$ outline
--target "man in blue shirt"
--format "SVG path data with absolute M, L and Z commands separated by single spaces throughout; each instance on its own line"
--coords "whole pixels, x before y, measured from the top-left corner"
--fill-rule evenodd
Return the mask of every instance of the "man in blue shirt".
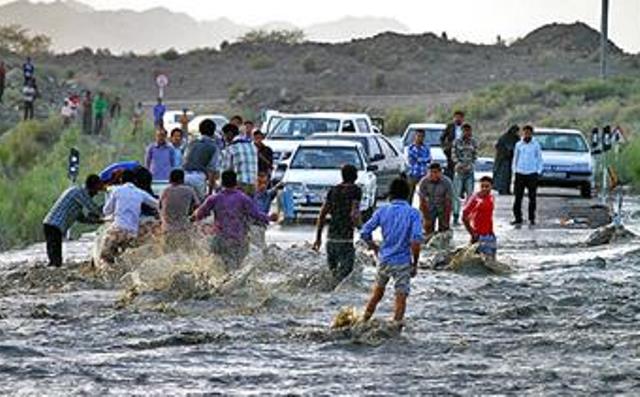
M 400 324 L 404 317 L 407 297 L 410 291 L 410 278 L 417 274 L 417 266 L 423 239 L 422 219 L 419 211 L 408 204 L 410 187 L 404 179 L 399 178 L 392 181 L 390 188 L 390 196 L 391 204 L 379 208 L 368 222 L 362 228 L 361 237 L 376 254 L 379 258 L 377 274 L 371 297 L 366 307 L 363 320 L 368 321 L 374 313 L 377 306 L 383 297 L 386 285 L 390 279 L 394 278 L 395 294 L 395 306 L 393 319 Z M 379 227 L 382 229 L 383 242 L 380 248 L 372 239 L 372 232 Z
M 426 175 L 428 166 L 431 161 L 430 146 L 424 142 L 425 138 L 425 130 L 416 130 L 414 139 L 414 143 L 409 146 L 408 151 L 408 167 L 409 165 L 408 173 L 409 179 L 408 179 L 410 190 L 408 198 L 408 202 L 412 205 L 416 185 L 417 185 L 422 178 Z
M 514 193 L 515 197 L 513 207 L 514 220 L 510 223 L 519 227 L 522 223 L 522 211 L 521 206 L 525 188 L 527 189 L 529 202 L 528 211 L 530 225 L 535 225 L 536 199 L 538 178 L 543 170 L 543 164 L 541 148 L 540 144 L 533 137 L 533 127 L 528 125 L 523 128 L 523 139 L 517 143 L 514 150 L 513 165 L 513 171 L 515 175 Z
M 166 111 L 166 107 L 163 103 L 161 98 L 157 98 L 157 104 L 155 105 L 153 109 L 154 121 L 154 125 L 155 127 L 159 127 L 163 126 L 163 118 Z

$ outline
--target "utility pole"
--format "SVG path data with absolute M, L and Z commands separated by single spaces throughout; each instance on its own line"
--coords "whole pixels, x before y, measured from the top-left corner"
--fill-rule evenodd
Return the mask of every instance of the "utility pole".
M 609 4 L 609 0 L 602 0 L 601 30 L 601 51 L 600 58 L 601 64 L 600 77 L 605 80 L 607 76 L 607 60 L 608 38 L 608 20 Z

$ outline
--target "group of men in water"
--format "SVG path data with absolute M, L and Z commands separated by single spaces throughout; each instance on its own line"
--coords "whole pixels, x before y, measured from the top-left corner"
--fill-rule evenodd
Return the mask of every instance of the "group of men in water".
M 50 266 L 62 266 L 62 238 L 74 222 L 100 223 L 111 219 L 100 257 L 111 264 L 123 250 L 135 243 L 139 233 L 141 217 L 151 215 L 160 218 L 161 230 L 169 247 L 176 236 L 188 236 L 193 222 L 203 221 L 213 213 L 213 227 L 208 228 L 210 251 L 221 258 L 230 272 L 238 269 L 249 250 L 248 234 L 250 225 L 255 224 L 265 226 L 278 217 L 269 213 L 278 186 L 269 186 L 273 157 L 266 161 L 262 132 L 250 130 L 239 117 L 235 117 L 217 133 L 213 120 L 204 120 L 199 127 L 201 137 L 188 143 L 185 152 L 180 151 L 180 140 L 173 138 L 180 131 L 172 130 L 170 143 L 162 127 L 157 128 L 156 141 L 147 148 L 144 166 L 136 162 L 124 162 L 110 166 L 99 175 L 89 175 L 84 187 L 72 187 L 62 194 L 43 221 Z M 428 147 L 424 150 L 424 133 L 419 131 L 409 151 L 409 175 L 396 177 L 390 185 L 389 204 L 379 207 L 364 224 L 359 210 L 362 192 L 356 184 L 358 172 L 354 165 L 346 164 L 342 167 L 342 182 L 329 190 L 319 215 L 314 250 L 321 249 L 324 226 L 330 218 L 326 248 L 328 265 L 337 283 L 347 277 L 353 269 L 355 258 L 354 233 L 360 227 L 360 237 L 377 256 L 379 261 L 375 284 L 365 311 L 365 319 L 372 316 L 389 280 L 394 279 L 395 297 L 394 321 L 402 321 L 410 288 L 410 279 L 417 274 L 421 245 L 434 234 L 436 222 L 440 232 L 448 230 L 452 212 L 455 220 L 460 211 L 463 223 L 479 253 L 494 258 L 497 250 L 493 226 L 494 198 L 492 194 L 493 180 L 487 176 L 480 179 L 480 189 L 475 193 L 465 173 L 472 172 L 477 144 L 471 139 L 471 127 L 464 123 L 461 137 L 454 139 L 452 146 L 454 163 L 453 172 L 461 175 L 454 183 L 443 171 L 440 164 L 430 161 Z M 168 178 L 169 184 L 159 198 L 153 195 L 152 180 Z M 93 202 L 93 197 L 109 186 L 110 192 L 102 209 Z M 465 205 L 461 205 L 459 185 L 469 185 Z M 372 239 L 375 229 L 381 229 L 383 239 L 380 245 Z M 419 199 L 419 210 L 412 206 L 415 190 Z M 525 145 L 531 131 L 525 126 Z

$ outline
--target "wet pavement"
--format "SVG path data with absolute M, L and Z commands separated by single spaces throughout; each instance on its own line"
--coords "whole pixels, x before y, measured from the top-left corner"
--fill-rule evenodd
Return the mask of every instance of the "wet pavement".
M 471 275 L 424 270 L 413 281 L 405 328 L 401 334 L 381 328 L 359 332 L 330 330 L 329 324 L 343 306 L 363 306 L 374 275 L 372 261 L 362 254 L 361 271 L 335 290 L 328 284 L 323 255 L 314 254 L 305 243 L 313 239 L 314 225 L 271 226 L 266 240 L 281 247 L 251 253 L 247 274 L 198 299 L 178 298 L 161 290 L 138 294 L 131 304 L 121 305 L 124 281 L 93 273 L 83 262 L 88 259 L 92 244 L 91 236 L 64 246 L 69 265 L 61 270 L 34 267 L 45 258 L 42 245 L 0 255 L 0 395 L 181 395 L 211 393 L 230 395 L 264 394 L 451 395 L 505 394 L 514 395 L 549 395 L 616 394 L 637 395 L 640 385 L 640 337 L 636 329 L 640 316 L 640 241 L 634 240 L 592 248 L 583 244 L 593 230 L 582 225 L 562 226 L 559 219 L 577 208 L 588 212 L 594 201 L 580 199 L 573 190 L 543 190 L 539 200 L 538 226 L 516 229 L 509 225 L 511 197 L 497 198 L 496 223 L 500 259 L 510 263 L 514 271 L 509 276 Z M 640 229 L 637 217 L 638 199 L 625 204 L 627 226 L 633 231 Z M 389 317 L 393 300 L 389 293 L 379 308 L 378 319 Z M 456 227 L 453 242 L 463 245 L 468 239 L 461 227 Z M 167 268 L 184 259 L 168 258 Z

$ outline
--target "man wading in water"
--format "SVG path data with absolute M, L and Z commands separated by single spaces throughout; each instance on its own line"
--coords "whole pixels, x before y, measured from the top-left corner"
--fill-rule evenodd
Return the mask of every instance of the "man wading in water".
M 410 189 L 405 179 L 397 178 L 390 185 L 390 197 L 391 203 L 378 209 L 373 216 L 362 228 L 361 237 L 377 255 L 379 260 L 376 278 L 371 297 L 366 307 L 363 320 L 368 321 L 374 313 L 378 304 L 384 296 L 385 288 L 389 280 L 393 277 L 395 286 L 395 306 L 393 319 L 401 326 L 406 307 L 406 301 L 410 291 L 410 278 L 415 277 L 417 273 L 417 268 L 423 236 L 421 215 L 419 211 L 409 205 L 408 201 Z M 372 240 L 372 232 L 379 227 L 382 229 L 383 241 L 381 248 Z
M 214 216 L 214 230 L 210 242 L 211 251 L 223 259 L 227 271 L 237 270 L 248 253 L 249 249 L 248 233 L 250 224 L 255 223 L 266 226 L 269 222 L 270 218 L 259 210 L 254 200 L 241 191 L 238 187 L 236 172 L 228 170 L 222 173 L 221 179 L 223 190 L 219 193 L 208 197 L 195 213 L 196 220 L 201 220 L 207 217 L 213 212 Z
M 355 183 L 358 176 L 358 170 L 352 165 L 344 165 L 341 170 L 343 183 L 331 188 L 321 209 L 317 223 L 316 241 L 313 245 L 313 249 L 318 252 L 322 244 L 322 234 L 327 216 L 331 214 L 331 221 L 329 226 L 328 239 L 326 246 L 328 265 L 336 281 L 340 282 L 352 272 L 355 259 L 355 250 L 353 242 L 353 230 L 361 223 L 359 207 L 362 196 L 362 191 Z
M 494 260 L 497 252 L 497 241 L 493 229 L 494 198 L 491 193 L 493 182 L 491 177 L 485 176 L 480 179 L 480 190 L 471 196 L 468 200 L 463 211 L 463 222 L 471 237 L 471 243 L 478 243 L 478 253 L 489 257 Z
M 100 207 L 93 202 L 92 198 L 96 195 L 103 189 L 103 185 L 100 179 L 97 175 L 91 175 L 87 177 L 84 188 L 77 186 L 72 187 L 66 190 L 58 199 L 48 213 L 43 222 L 44 233 L 46 240 L 47 253 L 49 261 L 49 266 L 59 267 L 63 264 L 62 251 L 62 245 L 63 237 L 71 226 L 77 221 L 84 223 L 102 223 Z M 87 215 L 83 212 L 86 211 Z

